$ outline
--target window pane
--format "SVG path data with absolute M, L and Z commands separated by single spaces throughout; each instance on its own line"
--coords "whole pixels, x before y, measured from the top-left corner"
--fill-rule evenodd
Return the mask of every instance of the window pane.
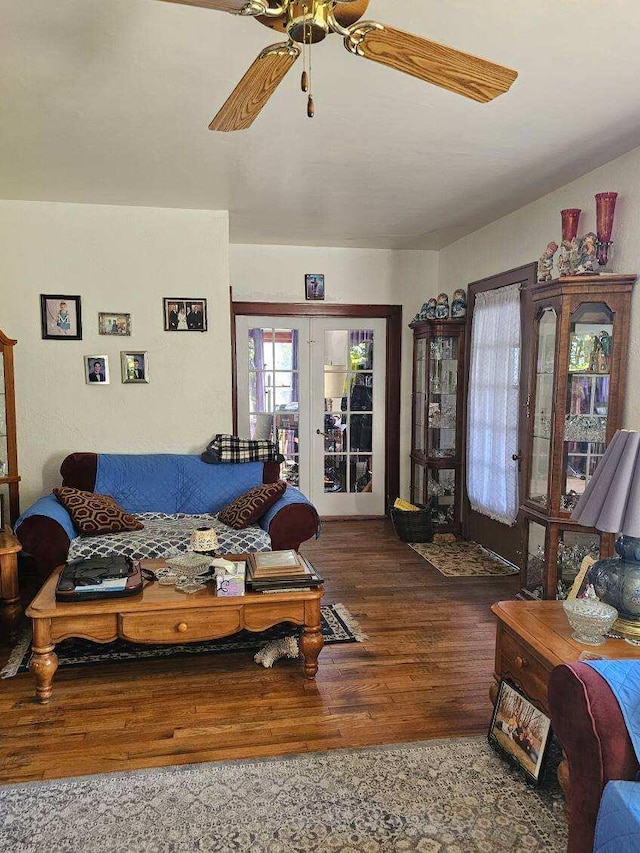
M 346 481 L 346 455 L 326 455 L 325 460 L 324 489 L 325 493 L 342 492 L 347 492 Z
M 354 371 L 372 371 L 373 365 L 374 332 L 371 330 L 352 330 L 349 334 L 350 369 Z
M 349 459 L 350 469 L 350 491 L 354 493 L 372 492 L 372 456 L 364 455 L 351 455 Z

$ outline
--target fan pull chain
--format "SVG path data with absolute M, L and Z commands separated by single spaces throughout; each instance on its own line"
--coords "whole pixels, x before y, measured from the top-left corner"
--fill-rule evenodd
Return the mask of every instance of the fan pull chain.
M 306 18 L 303 30 L 303 43 L 302 47 L 303 61 L 303 69 L 301 79 L 301 89 L 303 93 L 307 93 L 309 90 L 309 79 L 307 69 L 307 39 Z M 303 15 L 307 15 L 308 8 L 305 4 L 303 8 Z
M 309 43 L 308 54 L 308 76 L 309 92 L 307 106 L 307 114 L 308 118 L 313 118 L 315 115 L 315 108 L 313 96 L 312 79 L 312 45 Z

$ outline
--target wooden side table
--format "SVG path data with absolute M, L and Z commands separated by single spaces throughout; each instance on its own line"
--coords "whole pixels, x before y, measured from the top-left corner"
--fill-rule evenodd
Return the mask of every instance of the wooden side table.
M 20 597 L 18 573 L 17 556 L 22 549 L 21 545 L 8 527 L 0 532 L 0 622 L 11 632 L 16 628 L 23 611 Z
M 549 716 L 548 699 L 548 679 L 552 670 L 559 665 L 578 661 L 582 653 L 587 652 L 613 659 L 640 658 L 640 647 L 633 646 L 622 640 L 607 640 L 602 646 L 588 646 L 577 643 L 571 636 L 572 630 L 564 613 L 561 601 L 500 601 L 490 608 L 497 618 L 496 650 L 494 680 L 489 691 L 494 704 L 501 679 L 507 679 L 515 683 L 539 709 Z M 558 767 L 558 778 L 568 803 L 570 792 L 570 783 L 568 767 L 566 760 Z

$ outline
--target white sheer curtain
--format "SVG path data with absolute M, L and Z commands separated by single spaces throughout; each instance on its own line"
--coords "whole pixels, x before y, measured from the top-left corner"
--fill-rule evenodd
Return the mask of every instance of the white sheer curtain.
M 520 285 L 516 284 L 480 293 L 476 297 L 472 318 L 472 332 L 468 408 L 467 463 L 467 491 L 472 509 L 507 525 L 512 525 L 516 519 L 518 508 L 518 469 L 511 456 L 518 452 L 518 417 L 521 332 L 520 309 Z

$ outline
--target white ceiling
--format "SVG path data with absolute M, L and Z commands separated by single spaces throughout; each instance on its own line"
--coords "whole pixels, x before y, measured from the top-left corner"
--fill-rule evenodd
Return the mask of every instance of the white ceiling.
M 313 49 L 316 119 L 307 120 L 296 64 L 251 130 L 228 135 L 209 132 L 208 123 L 263 46 L 279 39 L 257 22 L 204 9 L 143 0 L 0 0 L 0 194 L 1 198 L 230 210 L 232 242 L 403 248 L 438 248 L 640 144 L 639 0 L 372 0 L 366 16 L 518 69 L 520 76 L 509 93 L 484 106 L 347 53 L 336 35 Z

